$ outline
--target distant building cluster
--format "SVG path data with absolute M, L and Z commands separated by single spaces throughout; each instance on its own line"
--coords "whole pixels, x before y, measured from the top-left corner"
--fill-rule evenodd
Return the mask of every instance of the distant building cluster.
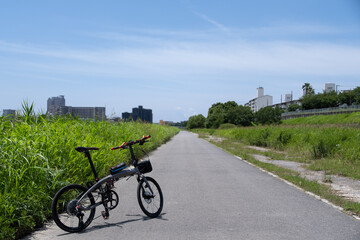
M 281 98 L 281 102 L 276 104 L 273 104 L 273 97 L 269 95 L 264 95 L 264 91 L 263 87 L 259 87 L 258 89 L 257 87 L 257 97 L 249 101 L 248 103 L 244 104 L 244 106 L 250 107 L 253 112 L 257 112 L 258 111 L 262 108 L 269 106 L 275 107 L 279 107 L 283 109 L 287 109 L 290 105 L 295 104 L 301 105 L 301 101 L 299 100 L 294 100 L 293 98 L 293 94 L 285 94 L 284 97 L 284 102 L 282 96 Z M 333 91 L 337 91 L 336 87 L 338 86 L 333 83 L 326 83 L 325 82 L 323 92 L 328 93 Z M 305 88 L 303 94 L 304 96 L 305 94 Z
M 105 107 L 78 107 L 66 106 L 65 98 L 64 95 L 58 95 L 60 96 L 48 98 L 47 103 L 47 113 L 52 116 L 59 115 L 68 115 L 77 116 L 82 119 L 106 120 L 106 116 L 105 114 L 106 110 Z M 283 96 L 281 96 L 281 103 L 273 104 L 273 97 L 269 95 L 265 95 L 263 86 L 262 87 L 257 88 L 257 97 L 251 100 L 247 103 L 243 105 L 249 107 L 253 112 L 257 112 L 262 108 L 269 106 L 275 107 L 279 107 L 283 109 L 287 109 L 290 105 L 295 104 L 301 105 L 300 100 L 293 100 L 293 94 L 288 94 L 290 93 L 284 95 L 284 102 L 283 100 Z M 134 121 L 141 120 L 149 123 L 153 123 L 153 115 L 151 109 L 144 109 L 143 106 L 138 106 L 137 108 L 133 108 L 131 113 L 129 112 L 122 112 L 122 120 L 127 121 L 133 120 Z M 325 83 L 323 91 L 327 93 L 339 90 L 336 88 L 340 85 L 336 85 L 333 83 Z M 8 109 L 3 109 L 3 116 L 16 116 L 16 110 Z M 160 120 L 159 125 L 169 125 L 173 124 L 172 122 Z M 117 121 L 121 120 L 120 118 L 116 118 L 112 119 Z M 305 92 L 302 94 L 305 95 Z
M 106 107 L 80 107 L 66 106 L 66 103 L 64 95 L 58 95 L 60 96 L 52 97 L 48 98 L 47 103 L 47 114 L 50 116 L 68 115 L 80 117 L 78 118 L 82 119 L 92 119 L 101 121 L 106 119 Z M 122 113 L 122 121 L 135 121 L 140 120 L 149 123 L 153 123 L 153 114 L 151 109 L 144 109 L 143 106 L 138 106 L 137 108 L 133 108 L 131 113 L 127 112 Z M 16 110 L 8 109 L 3 109 L 3 116 L 16 116 Z M 121 121 L 120 117 L 110 119 L 116 121 Z
M 3 115 L 4 117 L 9 116 L 13 116 L 13 118 L 16 114 L 16 110 L 10 109 L 3 109 Z
M 152 110 L 150 109 L 144 109 L 143 106 L 138 106 L 138 108 L 133 108 L 131 113 L 127 112 L 123 112 L 122 115 L 122 119 L 126 121 L 133 120 L 133 121 L 140 120 L 145 121 L 143 122 L 153 123 L 153 117 Z
M 82 119 L 106 120 L 105 110 L 106 111 L 105 107 L 78 107 L 66 106 L 65 103 L 65 99 L 63 95 L 61 95 L 57 97 L 52 97 L 47 100 L 47 111 L 49 115 L 65 115 L 69 114 L 73 116 L 77 116 Z
M 160 120 L 159 123 L 159 125 L 169 126 L 175 123 L 172 121 L 168 121 Z

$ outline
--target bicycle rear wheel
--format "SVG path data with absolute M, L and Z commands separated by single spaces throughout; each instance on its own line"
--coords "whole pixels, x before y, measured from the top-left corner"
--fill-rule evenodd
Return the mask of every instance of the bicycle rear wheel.
M 86 211 L 77 209 L 76 204 L 78 200 L 87 190 L 87 188 L 83 186 L 75 184 L 71 184 L 60 189 L 55 196 L 52 203 L 52 212 L 53 218 L 55 222 L 59 227 L 65 231 L 70 232 L 78 232 L 83 230 L 90 224 L 94 217 L 95 213 L 95 208 Z M 95 200 L 90 192 L 87 196 L 85 196 L 81 202 L 81 207 L 85 208 L 95 204 Z
M 163 206 L 163 197 L 161 189 L 159 185 L 154 179 L 150 177 L 146 177 L 148 184 L 142 178 L 140 181 L 137 188 L 137 196 L 140 207 L 144 213 L 148 216 L 152 218 L 158 217 L 160 214 L 162 210 Z

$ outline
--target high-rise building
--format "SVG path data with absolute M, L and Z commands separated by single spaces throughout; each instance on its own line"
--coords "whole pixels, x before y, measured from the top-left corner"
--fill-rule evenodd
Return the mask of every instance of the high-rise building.
M 47 111 L 49 115 L 59 115 L 61 110 L 61 107 L 65 106 L 65 100 L 64 95 L 59 95 L 61 96 L 48 98 L 47 103 Z
M 139 119 L 146 122 L 151 123 L 153 123 L 153 117 L 152 110 L 150 109 L 144 109 L 143 106 L 139 106 L 138 108 L 133 108 L 131 113 L 126 112 L 122 113 L 122 116 L 123 120 L 133 120 L 135 121 Z
M 324 92 L 327 93 L 334 91 L 336 91 L 335 87 L 336 87 L 334 83 L 325 83 L 324 86 Z
M 62 106 L 60 110 L 60 114 L 62 115 L 66 115 L 69 114 L 73 116 L 76 116 L 82 119 L 87 119 L 89 118 L 101 121 L 106 119 L 105 112 L 105 107 L 78 107 L 66 106 Z
M 105 120 L 106 118 L 105 111 L 106 111 L 105 107 L 78 107 L 66 106 L 65 103 L 65 99 L 63 95 L 59 95 L 61 96 L 49 98 L 47 102 L 47 110 L 49 115 L 65 115 L 69 114 L 73 116 L 77 116 L 82 119 L 86 119 L 89 118 L 97 120 Z
M 144 109 L 143 106 L 139 106 L 138 108 L 133 108 L 132 111 L 132 117 L 135 122 L 138 119 L 140 119 L 146 122 L 152 123 L 153 121 L 152 110 L 150 109 Z
M 132 119 L 131 115 L 132 117 L 131 113 L 127 112 L 123 112 L 122 115 L 122 119 L 125 120 L 131 120 Z
M 285 94 L 285 102 L 289 102 L 293 100 L 292 98 L 292 94 Z

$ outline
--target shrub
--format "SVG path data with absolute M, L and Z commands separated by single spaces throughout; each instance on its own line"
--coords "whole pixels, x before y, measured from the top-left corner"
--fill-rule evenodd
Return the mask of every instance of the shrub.
M 224 123 L 226 124 L 221 124 L 219 127 L 219 129 L 229 129 L 236 128 L 236 125 L 229 123 Z
M 199 128 L 203 128 L 205 127 L 205 123 L 206 119 L 202 114 L 198 114 L 200 115 L 191 116 L 188 121 L 186 127 L 189 129 Z
M 284 111 L 278 107 L 274 108 L 270 106 L 267 107 L 261 108 L 260 110 L 255 113 L 255 122 L 261 124 L 265 124 L 280 123 L 281 121 L 281 113 Z

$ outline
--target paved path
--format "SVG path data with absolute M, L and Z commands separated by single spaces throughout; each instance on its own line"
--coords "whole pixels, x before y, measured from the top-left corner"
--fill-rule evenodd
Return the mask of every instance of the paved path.
M 128 181 L 119 181 L 116 186 L 120 199 L 120 205 L 114 210 L 110 212 L 110 219 L 106 221 L 98 217 L 84 232 L 76 234 L 69 234 L 50 224 L 46 229 L 27 237 L 26 239 L 84 239 L 88 240 L 95 239 L 180 239 L 308 239 L 356 239 L 360 239 L 360 222 L 322 202 L 298 190 L 246 163 L 188 132 L 181 132 L 169 142 L 151 154 L 151 158 L 154 170 L 149 175 L 155 178 L 162 188 L 165 201 L 162 216 L 156 219 L 147 219 L 138 206 L 136 196 L 136 181 L 133 177 Z

